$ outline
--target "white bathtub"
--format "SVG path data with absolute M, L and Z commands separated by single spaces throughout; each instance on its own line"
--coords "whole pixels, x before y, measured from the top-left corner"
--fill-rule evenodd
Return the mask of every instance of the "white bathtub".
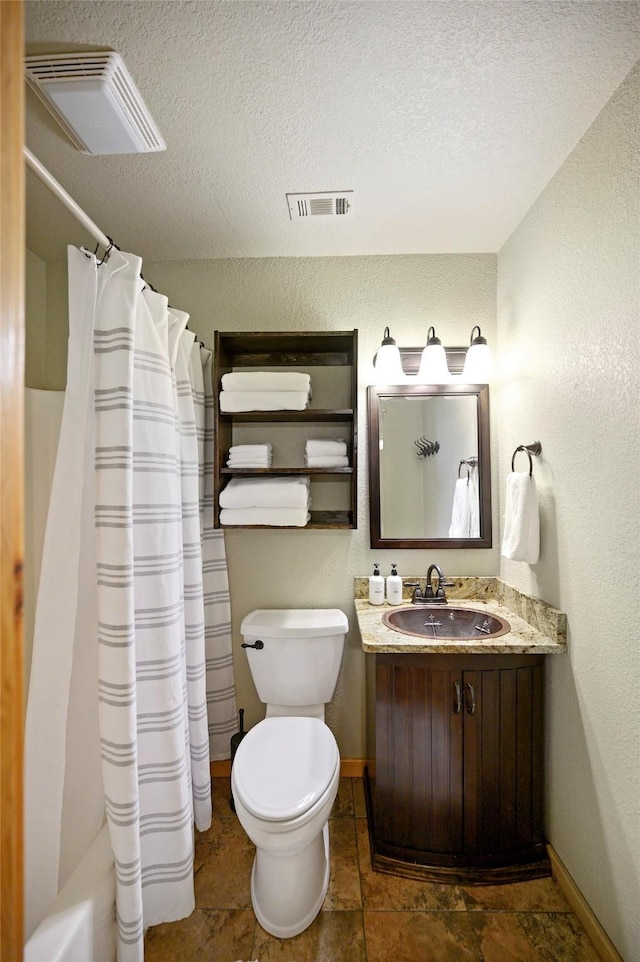
M 115 873 L 111 848 L 106 825 L 99 834 L 56 899 L 49 912 L 25 945 L 24 962 L 114 962 L 116 954 L 115 896 Z

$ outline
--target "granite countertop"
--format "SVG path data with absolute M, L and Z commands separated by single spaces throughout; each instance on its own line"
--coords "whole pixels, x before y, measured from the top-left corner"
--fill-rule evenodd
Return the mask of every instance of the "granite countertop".
M 430 639 L 401 633 L 387 627 L 382 620 L 384 612 L 412 606 L 408 597 L 401 606 L 371 605 L 364 594 L 368 579 L 356 578 L 355 607 L 364 652 L 450 653 L 485 654 L 556 654 L 566 652 L 566 615 L 543 602 L 525 595 L 493 578 L 454 578 L 454 587 L 446 592 L 450 607 L 471 608 L 500 616 L 510 624 L 511 630 L 504 635 L 493 638 L 476 638 L 469 640 Z M 420 608 L 427 614 L 438 610 L 438 606 L 427 606 Z

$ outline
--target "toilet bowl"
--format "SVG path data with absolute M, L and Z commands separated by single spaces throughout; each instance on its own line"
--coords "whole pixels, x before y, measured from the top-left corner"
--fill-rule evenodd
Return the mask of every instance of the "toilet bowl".
M 320 719 L 304 717 L 274 717 L 263 720 L 245 736 L 235 756 L 232 774 L 232 789 L 238 817 L 245 831 L 257 849 L 251 877 L 251 899 L 256 917 L 264 929 L 279 938 L 293 937 L 308 927 L 320 911 L 329 883 L 329 857 L 328 820 L 338 790 L 340 767 L 338 747 L 329 728 Z
M 344 613 L 336 609 L 265 609 L 252 612 L 241 624 L 250 668 L 259 696 L 266 704 L 266 718 L 248 731 L 238 748 L 232 765 L 232 790 L 237 816 L 257 850 L 251 875 L 251 898 L 256 917 L 265 930 L 279 938 L 292 938 L 309 926 L 320 910 L 328 887 L 330 869 L 328 821 L 339 785 L 340 757 L 336 740 L 324 720 L 324 705 L 331 699 L 336 685 L 348 623 Z

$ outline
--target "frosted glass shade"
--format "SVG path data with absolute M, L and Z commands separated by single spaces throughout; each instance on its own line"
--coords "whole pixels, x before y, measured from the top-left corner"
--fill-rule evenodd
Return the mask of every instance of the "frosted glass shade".
M 381 384 L 391 384 L 400 383 L 406 381 L 406 377 L 403 371 L 399 349 L 394 345 L 384 345 L 378 350 L 374 365 L 374 370 L 376 383 Z
M 417 377 L 417 383 L 431 384 L 447 383 L 452 379 L 447 365 L 445 349 L 441 344 L 428 344 L 423 350 L 419 369 Z
M 493 367 L 491 353 L 487 343 L 483 344 L 472 344 L 467 351 L 462 377 L 465 383 L 488 383 L 492 377 Z

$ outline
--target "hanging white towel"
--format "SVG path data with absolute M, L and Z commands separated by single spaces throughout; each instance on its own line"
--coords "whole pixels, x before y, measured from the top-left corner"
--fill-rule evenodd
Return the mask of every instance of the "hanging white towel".
M 454 491 L 451 522 L 449 530 L 449 537 L 454 538 L 465 538 L 469 537 L 470 527 L 470 512 L 469 483 L 467 478 L 462 478 L 456 480 Z
M 480 507 L 479 490 L 478 467 L 471 467 L 469 477 L 469 537 L 476 538 L 480 537 Z
M 539 559 L 540 540 L 539 525 L 539 513 L 535 478 L 527 473 L 512 472 L 507 476 L 506 487 L 504 529 L 501 556 L 534 565 Z
M 220 411 L 227 413 L 233 413 L 254 411 L 303 410 L 308 406 L 309 394 L 304 391 L 230 391 L 222 390 L 220 394 Z
M 306 442 L 306 455 L 311 457 L 328 456 L 347 456 L 347 446 L 345 441 L 338 439 L 308 439 Z
M 305 526 L 310 519 L 310 515 L 306 508 L 252 507 L 248 508 L 231 508 L 223 509 L 220 513 L 220 524 L 225 525 L 259 525 L 282 526 L 293 526 L 300 527 Z
M 294 477 L 257 478 L 232 478 L 220 494 L 219 502 L 221 508 L 248 508 L 252 507 L 271 508 L 301 508 L 308 509 L 309 501 L 309 476 L 296 476 Z
M 349 466 L 349 458 L 345 456 L 329 455 L 331 456 L 309 456 L 307 455 L 305 460 L 308 467 L 345 467 Z
M 310 376 L 303 373 L 287 371 L 277 372 L 267 372 L 254 371 L 250 372 L 232 372 L 222 376 L 222 391 L 246 392 L 285 391 L 302 391 L 309 394 L 311 389 Z

